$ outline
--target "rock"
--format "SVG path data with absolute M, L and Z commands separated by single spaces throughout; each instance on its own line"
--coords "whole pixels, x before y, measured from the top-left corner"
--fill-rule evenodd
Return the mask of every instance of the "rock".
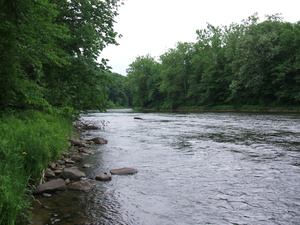
M 94 138 L 89 140 L 92 141 L 96 144 L 107 144 L 108 142 L 106 139 L 98 137 Z
M 62 169 L 57 169 L 53 171 L 55 174 L 56 175 L 58 175 L 62 173 Z
M 66 184 L 64 180 L 59 178 L 59 179 L 52 180 L 45 183 L 41 184 L 36 187 L 36 191 L 34 193 L 38 194 L 58 191 L 62 191 L 66 189 Z
M 65 157 L 67 157 L 71 154 L 68 152 L 62 152 L 61 155 Z
M 95 179 L 101 181 L 109 181 L 113 178 L 109 175 L 107 174 L 100 174 L 96 176 Z
M 93 154 L 95 153 L 91 150 L 86 149 L 81 149 L 83 150 L 80 152 L 84 153 L 89 154 Z
M 84 141 L 76 139 L 71 139 L 67 138 L 66 140 L 68 140 L 72 145 L 82 147 L 88 147 L 84 142 Z
M 49 168 L 53 170 L 56 168 L 56 163 L 52 163 L 48 165 Z
M 71 159 L 74 161 L 79 162 L 83 161 L 83 157 L 79 155 L 73 155 Z
M 75 162 L 73 160 L 69 159 L 65 159 L 65 163 L 68 164 L 75 164 Z
M 77 180 L 81 178 L 86 176 L 82 171 L 78 170 L 78 167 L 71 167 L 69 168 L 65 168 L 61 174 L 61 177 L 65 179 Z
M 55 172 L 51 170 L 47 170 L 45 173 L 45 177 L 50 178 L 54 178 L 55 176 Z
M 144 120 L 142 119 L 144 118 L 138 117 L 134 117 L 134 119 Z
M 65 165 L 65 161 L 63 160 L 57 160 L 57 163 L 60 165 Z
M 83 181 L 78 181 L 80 182 L 75 182 L 68 184 L 67 188 L 73 190 L 75 190 L 87 192 L 91 191 L 92 187 L 93 189 L 93 184 L 89 182 Z
M 113 175 L 129 175 L 137 173 L 139 171 L 137 170 L 138 169 L 125 167 L 123 168 L 114 169 L 110 170 L 110 173 Z
M 89 168 L 93 166 L 90 164 L 85 164 L 84 163 L 83 168 Z

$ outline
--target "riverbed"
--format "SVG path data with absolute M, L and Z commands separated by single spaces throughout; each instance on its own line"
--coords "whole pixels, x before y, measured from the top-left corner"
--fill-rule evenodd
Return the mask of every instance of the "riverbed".
M 96 153 L 85 157 L 83 163 L 92 164 L 91 168 L 81 169 L 94 185 L 94 189 L 88 193 L 68 191 L 54 195 L 50 198 L 36 198 L 42 204 L 35 204 L 34 224 L 100 224 L 149 225 L 222 224 L 300 224 L 300 114 L 260 113 L 218 113 L 206 112 L 198 113 L 162 112 L 141 113 L 129 110 L 110 110 L 105 113 L 92 113 L 82 116 L 83 120 L 88 121 L 105 129 L 84 132 L 83 138 L 103 137 L 108 140 L 108 144 L 92 147 Z M 111 182 L 103 182 L 92 180 L 97 174 L 108 172 L 111 168 L 133 167 L 139 170 L 137 174 L 126 176 L 113 176 Z M 138 116 L 143 119 L 133 119 Z

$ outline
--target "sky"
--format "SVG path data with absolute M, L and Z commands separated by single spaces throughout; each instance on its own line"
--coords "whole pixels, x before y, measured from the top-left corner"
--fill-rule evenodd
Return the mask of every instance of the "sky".
M 99 58 L 104 58 L 109 59 L 108 65 L 112 67 L 111 71 L 122 75 L 127 75 L 126 70 L 133 61 L 139 56 L 144 56 L 149 54 L 157 59 L 169 49 L 174 48 L 177 42 L 196 42 L 196 30 L 206 28 L 208 22 L 215 26 L 229 25 L 232 23 L 241 23 L 242 20 L 247 18 L 257 12 L 262 21 L 266 15 L 271 15 L 277 13 L 281 13 L 285 21 L 294 23 L 300 20 L 300 0 L 201 0 L 124 0 L 125 4 L 119 8 L 119 14 L 116 18 L 115 30 L 124 37 L 117 39 L 119 46 L 110 45 L 105 48 Z

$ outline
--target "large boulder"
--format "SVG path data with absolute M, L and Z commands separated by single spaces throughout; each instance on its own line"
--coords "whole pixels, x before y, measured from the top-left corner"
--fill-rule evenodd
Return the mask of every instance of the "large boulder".
M 77 181 L 79 182 L 75 182 L 68 184 L 67 188 L 73 190 L 75 190 L 87 192 L 91 191 L 93 187 L 93 184 L 89 182 L 85 181 Z
M 106 139 L 98 137 L 88 140 L 91 141 L 95 143 L 96 144 L 107 144 L 108 142 Z
M 129 175 L 134 174 L 138 172 L 138 170 L 134 168 L 124 167 L 125 168 L 111 169 L 110 172 L 112 175 Z
M 73 180 L 77 180 L 81 178 L 86 176 L 85 173 L 84 173 L 77 168 L 79 167 L 69 167 L 71 168 L 66 168 L 62 171 L 61 176 L 62 178 L 67 179 Z
M 36 191 L 33 193 L 39 194 L 49 192 L 62 191 L 66 189 L 66 184 L 64 180 L 59 178 L 60 179 L 51 180 L 45 183 L 41 184 L 36 187 Z

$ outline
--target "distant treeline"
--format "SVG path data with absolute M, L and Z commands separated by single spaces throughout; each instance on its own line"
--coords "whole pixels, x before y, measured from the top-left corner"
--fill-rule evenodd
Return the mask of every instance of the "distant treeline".
M 240 107 L 244 105 L 254 105 L 275 107 L 280 106 L 300 106 L 300 22 L 294 23 L 286 22 L 278 15 L 267 16 L 265 21 L 259 23 L 257 13 L 240 23 L 218 27 L 208 24 L 206 29 L 197 30 L 197 43 L 177 43 L 176 47 L 169 50 L 158 58 L 157 62 L 154 57 L 149 55 L 137 57 L 130 65 L 127 71 L 128 75 L 125 87 L 129 89 L 135 106 L 146 108 L 156 108 L 167 109 L 185 107 L 194 107 L 224 105 L 231 105 L 235 107 Z

